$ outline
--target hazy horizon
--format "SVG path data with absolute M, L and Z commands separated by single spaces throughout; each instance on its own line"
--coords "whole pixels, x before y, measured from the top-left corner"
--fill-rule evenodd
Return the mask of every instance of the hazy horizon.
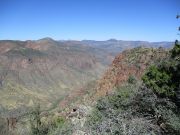
M 98 42 L 105 41 L 113 40 L 122 41 L 126 41 L 139 42 L 137 41 L 144 42 L 151 42 L 149 43 L 153 42 L 151 43 L 156 42 L 175 42 L 173 41 L 169 41 L 163 40 L 165 41 L 161 40 L 163 41 L 154 41 L 140 40 L 133 40 L 129 39 L 131 40 L 118 39 L 112 38 L 101 40 L 87 39 L 78 40 L 76 39 L 55 39 L 51 37 L 41 37 L 43 38 L 35 39 L 22 39 L 24 40 L 18 39 L 0 39 L 0 41 L 7 41 L 5 40 L 9 41 L 7 40 L 12 41 L 37 41 L 42 39 L 49 38 L 56 41 L 98 41 L 96 42 L 100 41 Z

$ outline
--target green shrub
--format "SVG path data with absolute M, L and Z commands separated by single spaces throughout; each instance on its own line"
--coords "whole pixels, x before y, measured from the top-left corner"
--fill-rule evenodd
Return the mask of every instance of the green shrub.
M 92 128 L 92 129 L 96 129 L 96 126 L 100 123 L 101 123 L 103 118 L 103 114 L 97 109 L 95 108 L 90 115 L 89 115 L 87 120 L 86 125 Z
M 58 117 L 56 121 L 56 126 L 62 127 L 65 123 L 65 119 L 62 117 Z
M 180 56 L 180 44 L 179 46 L 178 42 L 176 42 L 174 47 L 171 51 L 171 55 L 173 58 L 178 57 Z
M 151 66 L 148 71 L 142 78 L 143 82 L 145 83 L 148 88 L 152 88 L 152 91 L 153 89 L 155 93 L 161 96 L 170 97 L 174 96 L 173 86 L 171 80 L 171 74 L 168 74 L 167 72 L 160 68 L 156 66 Z
M 31 133 L 33 135 L 64 135 L 71 135 L 73 131 L 73 127 L 72 124 L 63 117 L 58 116 L 58 117 L 53 115 L 47 116 L 45 117 L 41 117 L 40 113 L 41 113 L 40 109 L 40 105 L 37 105 L 33 110 L 30 115 L 30 119 Z M 44 118 L 44 121 L 43 119 Z
M 58 127 L 51 129 L 48 133 L 48 135 L 72 135 L 73 131 L 73 126 L 70 122 L 66 121 L 62 122 L 62 120 L 59 121 L 61 121 Z
M 143 82 L 145 83 L 147 87 L 152 89 L 156 94 L 163 97 L 167 97 L 173 99 L 177 99 L 175 100 L 179 105 L 180 99 L 180 94 L 179 96 L 180 90 L 180 45 L 176 44 L 175 44 L 174 48 L 171 51 L 171 57 L 164 60 L 165 61 L 158 64 L 160 65 L 155 66 L 151 66 L 142 78 Z
M 128 79 L 128 83 L 135 84 L 137 80 L 136 80 L 135 76 L 131 75 L 130 75 Z
M 41 121 L 40 112 L 40 105 L 36 106 L 32 112 L 30 118 L 31 116 L 30 120 L 31 128 L 32 135 L 41 135 L 49 133 L 48 132 L 48 127 L 45 127 Z

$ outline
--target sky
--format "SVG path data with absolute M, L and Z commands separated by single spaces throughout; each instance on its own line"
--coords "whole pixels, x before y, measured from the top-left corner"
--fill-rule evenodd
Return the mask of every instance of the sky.
M 50 37 L 59 40 L 106 40 L 110 39 L 129 40 L 158 41 L 173 41 L 179 37 L 177 35 L 178 31 L 177 29 L 180 24 L 180 19 L 178 20 L 175 18 L 178 13 L 180 14 L 180 0 L 0 0 L 0 40 L 4 40 L 8 39 L 13 40 L 35 40 L 46 37 Z

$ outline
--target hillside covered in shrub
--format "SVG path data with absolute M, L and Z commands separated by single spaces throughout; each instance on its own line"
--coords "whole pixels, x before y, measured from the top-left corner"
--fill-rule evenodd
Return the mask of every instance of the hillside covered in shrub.
M 83 134 L 92 135 L 180 135 L 180 119 L 179 96 L 179 75 L 180 59 L 179 61 L 180 53 L 180 46 L 176 43 L 173 49 L 169 50 L 161 48 L 156 49 L 150 48 L 145 48 L 141 47 L 125 51 L 117 56 L 103 76 L 97 83 L 96 82 L 86 87 L 87 94 L 82 96 L 72 105 L 60 111 L 55 110 L 50 112 L 46 111 L 46 112 L 41 111 L 40 106 L 38 106 L 30 111 L 29 115 L 22 119 L 18 124 L 15 132 L 19 134 L 46 135 L 85 135 Z M 3 132 L 6 134 L 7 130 L 2 124 Z M 1 119 L 1 121 L 5 123 L 5 120 Z
M 124 85 L 119 87 L 115 87 L 114 92 L 98 100 L 98 101 L 86 123 L 88 133 L 96 135 L 96 134 L 103 135 L 105 134 L 110 135 L 134 135 L 155 134 L 159 135 L 163 134 L 172 135 L 180 135 L 180 110 L 179 106 L 180 76 L 180 46 L 176 43 L 174 47 L 170 52 L 170 56 L 166 57 L 166 59 L 157 63 L 152 64 L 146 71 L 141 80 L 134 77 L 130 76 L 128 80 Z

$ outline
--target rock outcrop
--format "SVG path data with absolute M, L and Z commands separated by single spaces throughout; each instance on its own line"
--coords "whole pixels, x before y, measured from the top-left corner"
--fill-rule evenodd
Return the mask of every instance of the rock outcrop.
M 133 76 L 137 78 L 140 78 L 144 72 L 148 67 L 154 63 L 157 63 L 161 61 L 169 55 L 167 50 L 161 48 L 157 49 L 149 48 L 144 48 L 140 47 L 133 49 L 124 51 L 117 56 L 115 58 L 110 67 L 105 73 L 103 77 L 98 81 L 97 88 L 96 96 L 100 96 L 105 95 L 110 92 L 111 92 L 114 87 L 117 86 L 121 85 L 128 80 L 129 76 Z

